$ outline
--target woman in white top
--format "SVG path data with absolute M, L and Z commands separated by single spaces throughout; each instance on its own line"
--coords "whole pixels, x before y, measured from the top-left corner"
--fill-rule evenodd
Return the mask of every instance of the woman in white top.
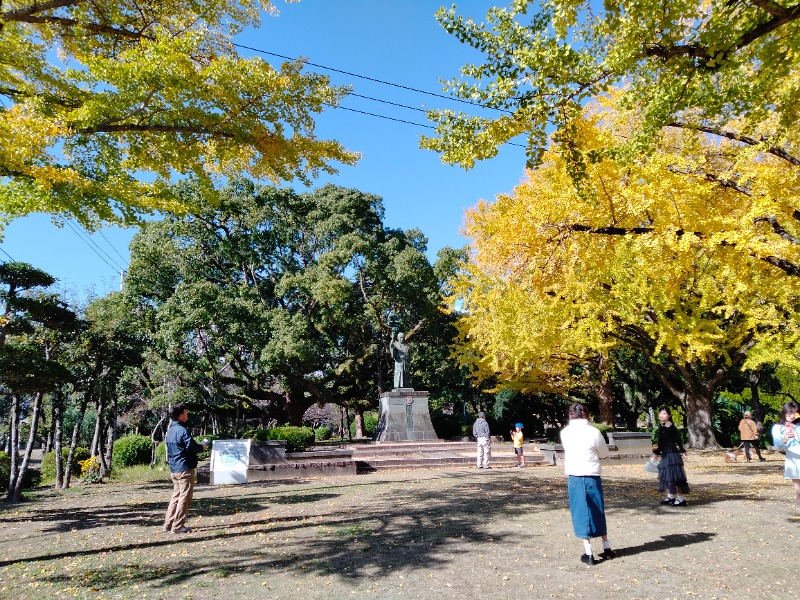
M 579 560 L 588 565 L 595 564 L 590 541 L 592 537 L 602 537 L 603 551 L 599 556 L 605 560 L 614 558 L 615 554 L 611 548 L 607 533 L 602 485 L 600 459 L 608 457 L 608 448 L 601 432 L 589 423 L 586 408 L 580 404 L 573 404 L 568 410 L 569 424 L 561 432 L 561 439 L 565 454 L 564 465 L 568 481 L 569 504 L 575 536 L 583 540 L 584 552 Z
M 798 403 L 791 401 L 784 405 L 777 423 L 772 426 L 773 443 L 777 449 L 786 451 L 784 478 L 792 481 L 798 506 L 800 510 L 800 440 L 796 428 L 800 423 L 796 425 L 794 421 L 798 416 Z

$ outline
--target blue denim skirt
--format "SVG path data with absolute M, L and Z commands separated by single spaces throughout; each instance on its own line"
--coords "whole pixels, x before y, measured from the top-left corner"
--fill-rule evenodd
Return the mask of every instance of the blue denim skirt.
M 604 502 L 601 478 L 597 476 L 568 476 L 568 489 L 570 512 L 575 536 L 583 539 L 608 535 L 604 509 Z

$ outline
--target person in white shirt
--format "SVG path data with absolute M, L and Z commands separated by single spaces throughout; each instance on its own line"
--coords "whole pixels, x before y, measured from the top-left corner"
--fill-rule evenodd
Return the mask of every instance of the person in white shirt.
M 779 450 L 785 450 L 785 460 L 784 479 L 792 481 L 796 495 L 797 506 L 800 511 L 800 437 L 798 433 L 799 422 L 794 421 L 799 417 L 797 402 L 791 401 L 785 404 L 776 423 L 772 426 L 772 434 L 774 446 Z
M 580 404 L 573 404 L 568 411 L 569 424 L 561 431 L 561 441 L 565 452 L 564 466 L 568 481 L 569 505 L 575 536 L 582 539 L 585 548 L 580 560 L 587 565 L 595 564 L 591 543 L 591 537 L 602 537 L 603 551 L 599 556 L 604 560 L 615 558 L 615 553 L 611 548 L 607 533 L 601 475 L 600 459 L 607 457 L 609 453 L 608 448 L 601 432 L 589 423 L 586 408 Z

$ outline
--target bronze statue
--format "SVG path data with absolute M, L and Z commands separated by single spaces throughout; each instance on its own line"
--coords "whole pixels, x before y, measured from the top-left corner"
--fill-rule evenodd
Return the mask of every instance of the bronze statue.
M 408 344 L 404 343 L 405 337 L 405 333 L 399 332 L 396 341 L 393 336 L 389 351 L 394 361 L 394 389 L 403 388 L 410 388 L 409 371 L 410 349 Z

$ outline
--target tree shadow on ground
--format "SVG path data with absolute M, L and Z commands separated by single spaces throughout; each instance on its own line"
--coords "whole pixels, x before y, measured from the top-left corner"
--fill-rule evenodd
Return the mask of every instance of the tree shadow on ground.
M 295 572 L 306 575 L 335 575 L 347 579 L 385 578 L 393 569 L 420 570 L 446 568 L 453 555 L 464 551 L 472 544 L 516 542 L 519 531 L 501 527 L 505 519 L 532 518 L 534 522 L 544 521 L 553 510 L 564 511 L 565 528 L 568 524 L 566 483 L 563 477 L 546 474 L 496 472 L 496 476 L 453 471 L 420 480 L 411 472 L 405 480 L 373 481 L 361 490 L 356 485 L 321 485 L 302 490 L 243 489 L 240 496 L 198 498 L 192 509 L 213 518 L 254 511 L 253 518 L 200 527 L 189 535 L 154 534 L 140 543 L 109 543 L 90 549 L 23 557 L 0 563 L 2 567 L 24 559 L 27 564 L 79 556 L 106 555 L 105 566 L 98 565 L 85 573 L 55 573 L 47 576 L 52 584 L 83 587 L 123 588 L 134 582 L 166 587 L 209 575 L 244 572 Z M 604 480 L 607 509 L 636 512 L 652 509 L 657 495 L 653 481 L 615 478 Z M 713 534 L 696 532 L 688 534 L 668 534 L 637 546 L 620 549 L 623 556 L 712 540 Z M 128 550 L 166 549 L 177 546 L 181 559 L 159 565 L 131 563 L 130 555 L 120 556 L 116 564 L 109 564 L 107 555 Z M 745 494 L 733 484 L 696 485 L 697 495 L 708 504 L 735 499 L 760 500 L 759 496 Z M 146 519 L 151 511 L 164 509 L 164 503 L 149 503 L 133 507 L 116 505 L 101 507 L 106 519 L 125 509 Z M 75 522 L 76 516 L 47 510 L 36 518 L 48 522 L 50 530 L 67 529 L 58 519 Z M 279 516 L 266 512 L 271 504 L 294 505 L 303 503 L 302 515 Z M 351 492 L 332 493 L 332 489 L 348 487 Z M 208 550 L 222 544 L 227 551 Z M 485 515 L 495 527 L 487 528 Z M 675 510 L 676 516 L 688 512 Z

